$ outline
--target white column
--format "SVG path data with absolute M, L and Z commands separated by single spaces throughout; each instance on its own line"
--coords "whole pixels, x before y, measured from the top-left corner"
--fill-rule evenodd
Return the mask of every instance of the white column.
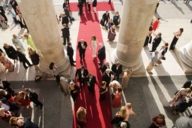
M 182 47 L 179 51 L 179 56 L 180 62 L 183 64 L 181 64 L 185 73 L 192 73 L 192 39 L 189 43 Z
M 123 6 L 123 11 L 122 18 L 120 26 L 120 30 L 119 37 L 116 50 L 115 51 L 114 61 L 118 61 L 124 66 L 132 69 L 133 73 L 134 72 L 140 69 L 143 65 L 141 61 L 141 52 L 143 47 L 144 41 L 148 32 L 149 28 L 155 9 L 157 2 L 157 0 L 125 0 Z
M 40 51 L 42 55 L 41 61 L 40 64 L 40 68 L 43 72 L 50 73 L 49 70 L 49 66 L 50 62 L 54 62 L 58 68 L 58 72 L 64 71 L 63 72 L 62 74 L 68 77 L 70 74 L 70 66 L 68 61 L 65 56 L 59 27 L 57 22 L 55 10 L 53 5 L 52 0 L 18 0 L 19 6 L 28 28 L 31 35 L 33 39 L 35 44 Z

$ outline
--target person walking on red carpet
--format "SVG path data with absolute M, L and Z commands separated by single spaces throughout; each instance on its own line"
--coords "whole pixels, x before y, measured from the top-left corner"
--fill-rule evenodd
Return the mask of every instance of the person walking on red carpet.
M 79 15 L 82 15 L 83 9 L 83 0 L 78 0 L 78 5 L 79 11 Z
M 87 79 L 88 73 L 89 73 L 87 69 L 82 65 L 81 68 L 77 69 L 75 76 L 78 81 L 79 79 L 80 87 L 82 87 L 84 85 Z
M 97 56 L 100 62 L 99 61 L 99 66 L 103 65 L 104 61 L 106 58 L 105 46 L 103 45 L 98 51 L 98 55 Z
M 92 7 L 93 5 L 93 12 L 96 13 L 97 0 L 93 0 Z
M 91 10 L 91 6 L 92 0 L 86 0 L 87 5 L 89 13 Z
M 93 94 L 96 92 L 94 92 L 96 81 L 97 83 L 96 79 L 97 78 L 93 75 L 89 73 L 88 77 L 87 78 L 87 84 L 89 92 Z
M 79 50 L 80 60 L 81 65 L 84 60 L 85 62 L 85 53 L 87 46 L 87 42 L 82 39 L 78 42 L 77 50 L 78 49 Z

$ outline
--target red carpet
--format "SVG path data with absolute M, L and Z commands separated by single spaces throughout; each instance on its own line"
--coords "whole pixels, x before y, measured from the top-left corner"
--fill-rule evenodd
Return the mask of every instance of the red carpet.
M 112 118 L 110 99 L 109 94 L 104 101 L 100 102 L 99 99 L 99 84 L 95 84 L 95 95 L 89 93 L 87 86 L 84 86 L 80 94 L 75 103 L 75 109 L 74 111 L 75 113 L 79 106 L 84 106 L 87 110 L 87 128 L 112 128 L 111 121 L 111 116 Z M 99 43 L 103 43 L 102 36 L 99 21 L 97 13 L 92 13 L 84 12 L 84 15 L 81 16 L 81 20 L 80 25 L 78 38 L 77 40 L 83 39 L 87 42 L 88 46 L 86 50 L 86 57 L 85 55 L 86 66 L 89 72 L 97 77 L 97 82 L 99 83 L 101 76 L 101 75 L 98 68 L 97 59 L 93 60 L 92 56 L 90 43 L 91 39 L 91 38 L 94 34 L 97 38 L 97 42 Z M 109 4 L 103 3 L 98 3 L 98 6 L 103 7 L 100 9 L 104 9 L 113 10 L 112 5 L 109 9 Z M 80 66 L 80 62 L 79 53 L 77 50 L 76 63 L 78 69 Z M 73 128 L 76 128 L 76 119 L 74 115 L 74 124 Z M 98 48 L 102 46 L 98 44 Z
M 114 10 L 114 7 L 111 1 L 110 5 L 108 2 L 98 2 L 97 4 L 97 8 L 96 6 L 97 10 L 102 11 L 107 11 Z M 70 10 L 73 11 L 78 11 L 79 10 L 78 7 L 78 3 L 74 2 L 70 2 Z

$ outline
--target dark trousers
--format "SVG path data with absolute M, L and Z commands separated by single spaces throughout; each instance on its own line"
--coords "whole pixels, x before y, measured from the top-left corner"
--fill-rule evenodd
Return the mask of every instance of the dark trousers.
M 82 15 L 83 9 L 83 4 L 81 3 L 78 4 L 79 10 L 79 15 Z
M 65 35 L 63 38 L 63 44 L 66 45 L 66 40 L 68 44 L 69 42 L 69 36 L 66 37 Z
M 38 99 L 38 95 L 35 93 L 30 92 L 30 93 L 29 97 L 32 102 L 37 106 L 40 106 L 41 109 L 43 105 Z
M 87 3 L 88 11 L 91 11 L 91 4 L 89 3 Z
M 74 64 L 73 56 L 69 56 L 69 60 L 71 65 L 73 66 Z
M 79 52 L 81 61 L 84 60 L 85 60 L 85 50 L 83 50 Z
M 30 64 L 30 63 L 27 59 L 26 57 L 21 60 L 19 61 L 22 62 L 25 69 L 26 69 L 30 66 L 32 66 L 32 64 Z
M 155 44 L 154 45 L 153 43 L 151 52 L 154 52 L 158 46 Z

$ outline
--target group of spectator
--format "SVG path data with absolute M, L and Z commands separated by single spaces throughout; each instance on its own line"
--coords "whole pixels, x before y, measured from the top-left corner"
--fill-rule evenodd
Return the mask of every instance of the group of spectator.
M 28 29 L 24 19 L 21 13 L 20 9 L 16 0 L 2 0 L 2 6 L 0 6 L 0 27 L 3 29 L 7 29 L 9 26 L 8 21 L 9 17 L 8 19 L 7 16 L 9 13 L 12 17 L 12 19 L 15 25 L 19 25 L 21 29 L 27 29 L 28 32 Z
M 120 16 L 118 11 L 116 11 L 112 19 L 110 18 L 110 14 L 107 10 L 102 16 L 102 19 L 100 21 L 101 26 L 103 26 L 108 32 L 108 39 L 110 42 L 114 41 L 114 40 L 116 36 L 116 28 L 118 28 L 121 20 Z
M 162 63 L 161 59 L 162 60 L 164 60 L 166 59 L 165 54 L 167 53 L 168 49 L 171 51 L 175 50 L 176 45 L 179 38 L 182 34 L 184 30 L 185 29 L 181 28 L 176 32 L 174 32 L 174 36 L 170 44 L 170 47 L 168 42 L 163 41 L 164 43 L 159 50 L 157 50 L 159 45 L 160 45 L 163 39 L 162 40 L 162 35 L 159 31 L 156 35 L 155 31 L 159 28 L 160 20 L 160 18 L 157 18 L 153 20 L 150 27 L 149 26 L 149 31 L 147 36 L 146 37 L 144 44 L 145 49 L 147 46 L 148 48 L 148 44 L 151 44 L 152 46 L 151 50 L 149 51 L 153 54 L 152 55 L 150 62 L 147 67 L 146 69 L 149 74 L 153 74 L 152 71 L 153 67 L 158 65 Z M 152 35 L 156 36 L 153 39 Z
M 2 81 L 0 87 L 0 119 L 4 121 L 17 128 L 38 128 L 38 125 L 37 125 L 32 122 L 30 117 L 23 117 L 22 114 L 21 110 L 23 109 L 27 109 L 31 108 L 31 102 L 34 103 L 37 108 L 42 109 L 43 105 L 39 100 L 38 98 L 38 94 L 36 92 L 29 88 L 23 88 L 18 91 L 14 91 L 11 87 L 11 84 L 7 81 Z
M 85 9 L 85 11 L 90 12 L 91 12 L 91 6 L 92 4 L 93 12 L 96 13 L 97 1 L 98 0 L 78 0 L 78 1 L 79 15 L 83 15 L 84 14 L 83 11 L 83 5 Z
M 27 32 L 26 34 L 24 34 L 23 38 L 25 41 L 24 41 L 14 34 L 12 40 L 12 42 L 14 46 L 7 44 L 9 43 L 4 43 L 3 47 L 4 51 L 1 48 L 0 53 L 0 65 L 1 74 L 4 73 L 8 72 L 12 72 L 14 71 L 14 67 L 16 66 L 18 61 L 24 65 L 22 66 L 26 69 L 34 65 L 35 66 L 36 74 L 40 74 L 40 70 L 38 66 L 40 61 L 40 55 L 37 53 L 36 48 L 31 37 Z M 24 43 L 26 42 L 27 43 L 28 49 L 28 55 L 30 59 L 30 62 L 27 58 L 25 52 L 26 54 L 26 51 L 24 47 Z M 39 77 L 38 75 L 37 77 Z

